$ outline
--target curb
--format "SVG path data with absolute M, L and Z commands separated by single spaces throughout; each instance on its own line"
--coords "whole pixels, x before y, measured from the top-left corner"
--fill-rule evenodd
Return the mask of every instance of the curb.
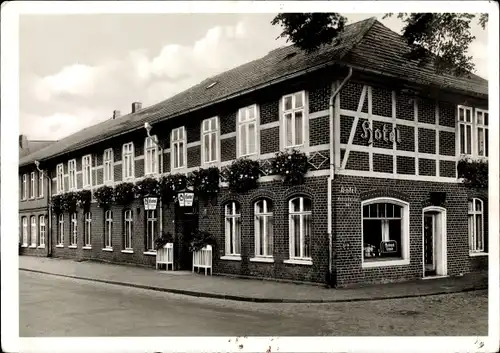
M 467 287 L 457 291 L 442 291 L 430 293 L 418 294 L 383 296 L 367 298 L 329 299 L 315 299 L 311 300 L 291 299 L 267 298 L 260 298 L 240 296 L 201 292 L 191 291 L 179 289 L 166 288 L 123 282 L 70 275 L 58 274 L 39 270 L 19 268 L 20 271 L 30 272 L 50 275 L 55 276 L 96 282 L 116 285 L 156 291 L 188 296 L 227 300 L 243 302 L 266 303 L 283 303 L 306 304 L 337 303 L 353 302 L 374 301 L 394 299 L 400 299 L 431 296 L 456 293 L 476 291 L 478 290 L 487 289 L 487 287 Z

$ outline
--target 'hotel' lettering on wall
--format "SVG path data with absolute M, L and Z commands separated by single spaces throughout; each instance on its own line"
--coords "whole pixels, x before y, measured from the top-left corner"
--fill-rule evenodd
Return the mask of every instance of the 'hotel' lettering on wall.
M 372 131 L 370 127 L 370 122 L 365 120 L 362 124 L 363 133 L 361 134 L 361 138 L 368 140 L 368 144 L 372 144 L 374 139 L 378 141 L 382 140 L 386 142 L 395 143 L 401 143 L 400 131 L 397 127 L 393 128 L 390 124 L 384 124 L 381 130 L 377 128 Z

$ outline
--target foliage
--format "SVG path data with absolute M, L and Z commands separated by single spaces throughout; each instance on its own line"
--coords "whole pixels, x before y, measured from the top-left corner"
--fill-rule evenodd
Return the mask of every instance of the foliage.
M 460 76 L 473 72 L 475 68 L 472 57 L 467 55 L 469 47 L 475 38 L 470 32 L 470 23 L 477 18 L 480 25 L 484 29 L 488 21 L 488 14 L 452 13 L 399 13 L 397 17 L 404 23 L 402 34 L 410 47 L 406 57 L 412 60 L 416 60 L 420 66 L 433 61 L 436 73 L 447 73 Z M 332 43 L 344 29 L 344 24 L 348 21 L 338 13 L 280 13 L 272 20 L 271 25 L 280 24 L 283 30 L 280 36 L 286 38 L 300 48 L 309 53 L 318 49 L 323 45 Z M 384 18 L 391 17 L 393 13 L 387 13 Z
M 127 205 L 134 201 L 135 197 L 135 186 L 134 184 L 129 182 L 124 182 L 126 183 L 121 183 L 117 185 L 114 189 L 114 199 L 117 204 L 122 205 Z
M 57 214 L 61 214 L 59 213 L 63 212 L 63 197 L 61 194 L 57 194 L 57 195 L 52 196 L 50 204 L 54 213 Z
M 472 160 L 468 158 L 463 158 L 458 162 L 457 167 L 458 177 L 464 179 L 464 183 L 467 187 L 475 189 L 488 189 L 488 163 L 483 160 Z
M 81 208 L 87 210 L 90 206 L 92 198 L 92 194 L 90 190 L 84 189 L 77 192 L 76 191 L 77 205 Z
M 135 192 L 138 197 L 143 197 L 141 198 L 152 196 L 152 197 L 159 196 L 161 192 L 160 184 L 158 180 L 155 178 L 150 177 L 142 179 L 135 184 Z
M 272 160 L 273 172 L 282 176 L 284 183 L 288 183 L 294 185 L 302 184 L 304 181 L 305 175 L 309 169 L 308 159 L 306 154 L 295 149 L 292 149 L 276 153 L 276 157 Z
M 72 213 L 76 211 L 78 200 L 78 196 L 76 192 L 67 192 L 69 193 L 62 194 L 62 197 L 61 210 L 67 212 Z
M 176 195 L 178 191 L 186 189 L 187 183 L 187 178 L 185 174 L 170 174 L 162 177 L 160 181 L 161 194 L 163 199 L 165 202 L 172 201 Z
M 253 189 L 257 187 L 257 181 L 260 176 L 260 167 L 258 162 L 244 157 L 242 158 L 236 159 L 224 173 L 224 178 L 228 181 L 230 190 L 240 193 L 243 193 L 249 190 Z
M 191 252 L 195 252 L 200 250 L 207 245 L 211 245 L 213 248 L 213 253 L 215 253 L 216 244 L 216 240 L 209 232 L 203 231 L 197 231 L 192 234 L 192 239 L 190 243 L 189 250 Z
M 211 167 L 205 169 L 201 168 L 191 173 L 189 177 L 189 181 L 190 185 L 194 188 L 194 192 L 198 195 L 202 197 L 209 197 L 213 196 L 219 192 L 220 172 L 217 167 Z
M 97 202 L 98 207 L 107 208 L 112 204 L 114 195 L 114 191 L 112 187 L 108 186 L 102 186 L 98 188 L 93 192 L 95 198 Z
M 155 249 L 158 250 L 162 248 L 168 243 L 173 243 L 174 241 L 172 234 L 169 232 L 165 233 L 164 231 L 161 236 L 157 237 L 155 240 Z

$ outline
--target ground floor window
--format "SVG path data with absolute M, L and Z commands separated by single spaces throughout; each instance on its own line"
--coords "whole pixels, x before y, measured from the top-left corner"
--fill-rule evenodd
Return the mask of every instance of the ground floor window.
M 311 249 L 312 241 L 311 237 L 312 231 L 312 204 L 310 199 L 306 197 L 297 197 L 289 200 L 289 235 L 290 259 L 304 259 L 311 260 Z
M 146 212 L 147 222 L 146 233 L 146 242 L 145 247 L 146 251 L 155 251 L 154 245 L 154 241 L 157 230 L 157 219 L 156 210 L 149 210 L 147 211 Z
M 87 212 L 86 214 L 85 212 L 85 219 L 84 238 L 84 246 L 89 247 L 91 247 L 91 240 L 92 216 L 91 212 Z
M 255 223 L 254 227 L 255 233 L 255 256 L 272 257 L 273 255 L 273 209 L 271 201 L 266 199 L 258 200 L 254 205 Z
M 237 202 L 231 201 L 226 204 L 224 208 L 225 212 L 224 220 L 225 224 L 225 255 L 240 255 L 241 251 L 241 219 L 240 206 Z
M 27 217 L 22 217 L 22 244 L 23 246 L 27 246 L 28 244 L 28 224 Z
M 107 210 L 109 211 L 105 211 L 105 227 L 104 231 L 105 235 L 104 247 L 108 249 L 112 248 L 112 238 L 113 218 L 113 214 L 111 210 Z
M 468 201 L 468 228 L 470 249 L 470 253 L 485 253 L 486 251 L 485 241 L 484 218 L 484 205 L 482 200 L 475 198 Z
M 133 249 L 132 242 L 133 220 L 132 215 L 132 211 L 130 210 L 125 210 L 124 213 L 124 246 L 125 250 L 131 250 Z
M 39 245 L 41 246 L 45 246 L 46 227 L 45 222 L 45 217 L 44 215 L 40 215 L 39 218 Z
M 64 243 L 64 215 L 62 214 L 61 213 L 58 217 L 58 226 L 57 241 L 57 245 L 63 245 Z
M 77 246 L 77 224 L 78 226 L 77 219 L 77 215 L 76 213 L 72 213 L 70 217 L 71 221 L 70 228 L 71 226 L 70 233 L 70 245 L 73 246 Z
M 29 244 L 33 247 L 36 247 L 37 245 L 37 225 L 36 218 L 35 216 L 31 216 L 31 223 L 30 236 L 31 244 Z
M 363 258 L 365 262 L 401 259 L 405 257 L 404 247 L 409 237 L 409 231 L 406 226 L 408 219 L 408 205 L 397 200 L 378 200 L 364 201 L 362 207 L 362 221 Z

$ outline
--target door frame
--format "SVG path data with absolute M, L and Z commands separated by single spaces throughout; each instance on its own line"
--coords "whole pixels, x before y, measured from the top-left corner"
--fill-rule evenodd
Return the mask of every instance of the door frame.
M 425 278 L 440 277 L 447 276 L 447 212 L 446 208 L 435 206 L 424 207 L 422 211 L 422 229 L 421 233 L 422 239 L 422 277 Z M 436 276 L 425 276 L 425 243 L 424 239 L 425 225 L 425 214 L 431 212 L 435 215 L 434 221 L 435 219 L 436 224 L 433 231 L 434 233 L 434 244 L 439 244 L 439 246 L 435 246 L 434 253 L 436 265 Z

